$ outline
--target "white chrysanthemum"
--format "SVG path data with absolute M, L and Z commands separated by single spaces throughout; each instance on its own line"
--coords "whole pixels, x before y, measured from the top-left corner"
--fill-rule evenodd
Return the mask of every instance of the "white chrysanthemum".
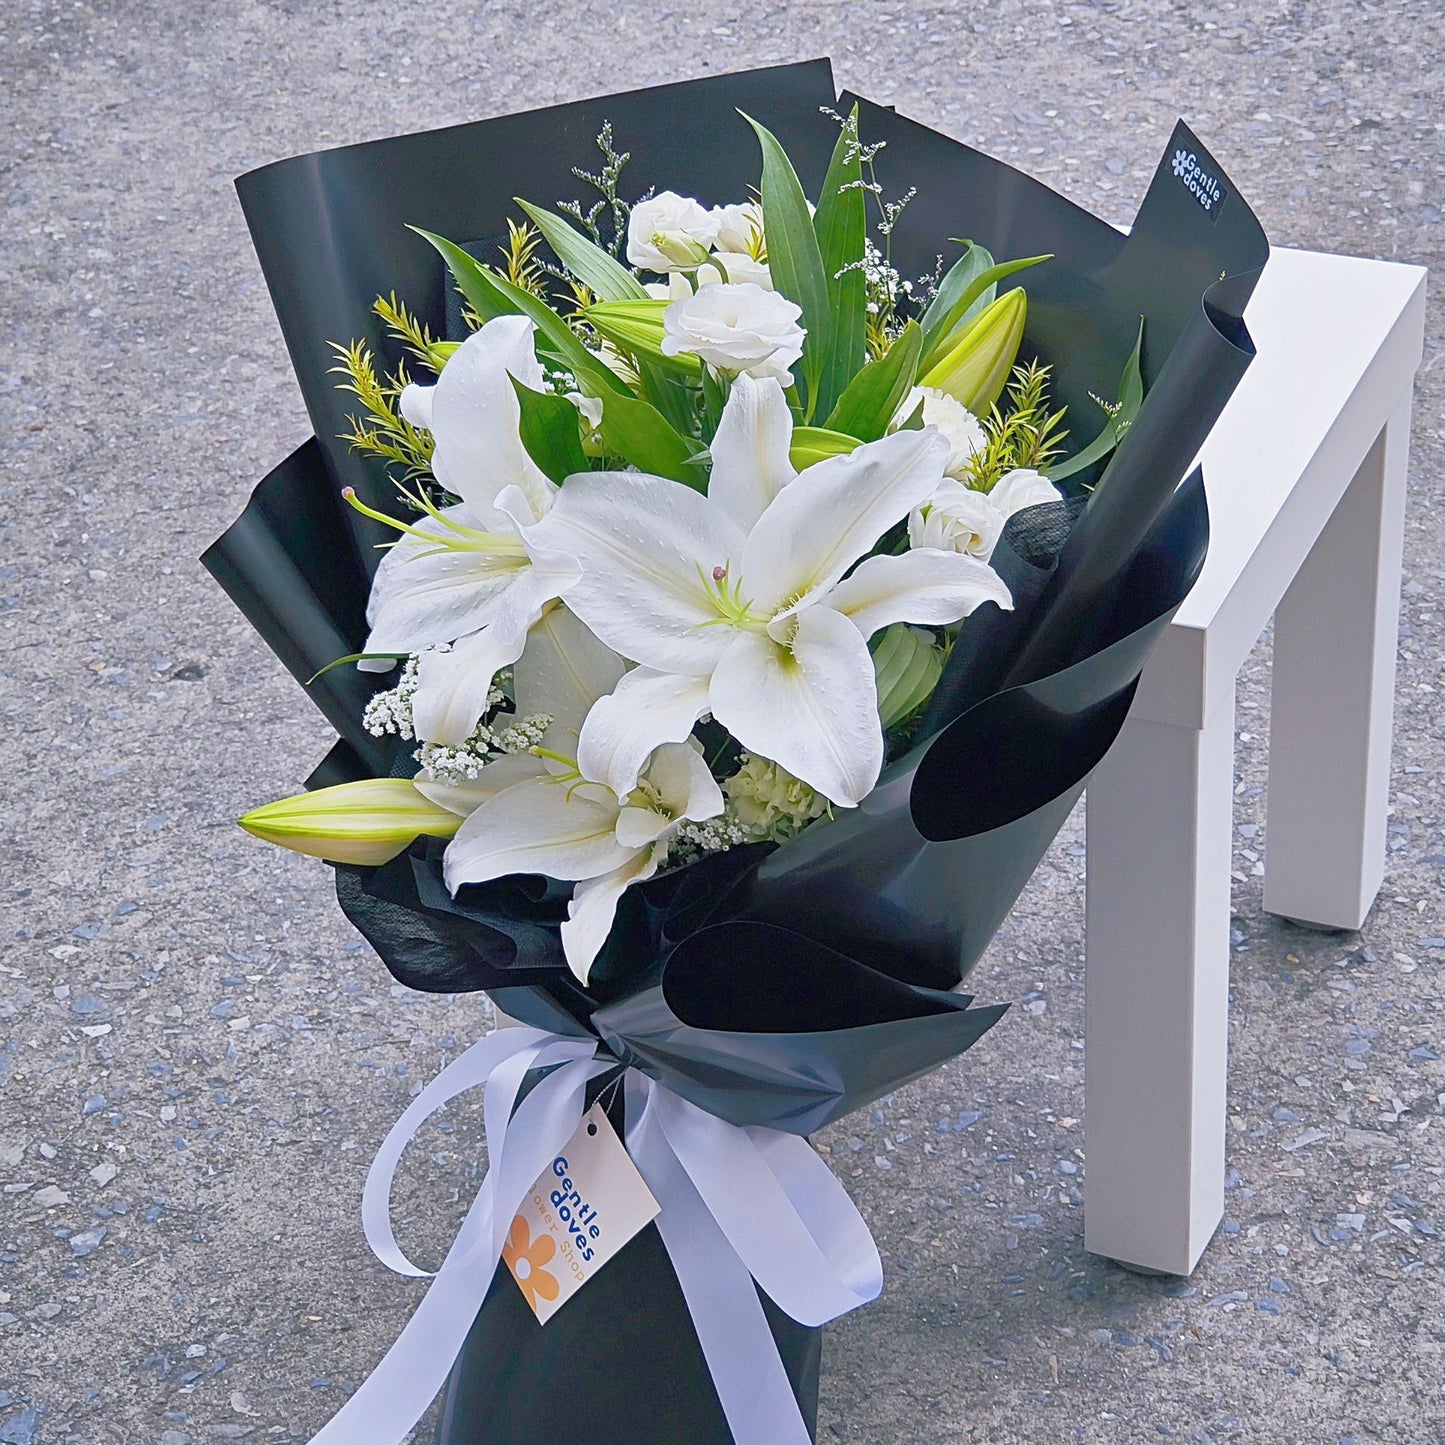
M 811 787 L 777 764 L 764 758 L 743 754 L 739 771 L 724 781 L 723 790 L 729 801 L 730 811 L 752 839 L 782 842 L 794 837 L 828 809 L 828 800 Z

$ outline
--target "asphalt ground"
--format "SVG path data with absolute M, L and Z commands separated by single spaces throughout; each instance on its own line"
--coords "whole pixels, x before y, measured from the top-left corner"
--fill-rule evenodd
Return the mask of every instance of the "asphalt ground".
M 414 1308 L 421 1287 L 386 1274 L 364 1249 L 357 1206 L 371 1152 L 417 1086 L 488 1025 L 479 999 L 420 997 L 396 986 L 336 910 L 325 867 L 254 844 L 230 820 L 253 804 L 294 791 L 329 743 L 327 728 L 194 559 L 308 428 L 230 182 L 248 167 L 298 152 L 651 83 L 830 53 L 840 82 L 1019 165 L 1110 220 L 1129 220 L 1176 116 L 1188 117 L 1257 209 L 1274 243 L 1435 265 L 1442 247 L 1442 20 L 1426 3 L 1190 4 L 764 4 L 688 7 L 600 4 L 108 3 L 5 0 L 0 33 L 0 706 L 6 745 L 0 807 L 0 1443 L 306 1441 L 373 1366 Z M 827 1332 L 820 1439 L 862 1442 L 1435 1441 L 1445 1437 L 1444 1118 L 1440 673 L 1442 316 L 1435 300 L 1416 397 L 1387 883 L 1360 935 L 1305 934 L 1261 912 L 1269 648 L 1266 636 L 1240 681 L 1228 1217 L 1191 1281 L 1138 1278 L 1082 1251 L 1082 819 L 1068 825 L 974 978 L 980 996 L 1021 1002 L 975 1051 L 819 1137 L 878 1237 L 889 1270 L 885 1297 Z M 438 1261 L 479 1179 L 479 1113 L 463 1104 L 412 1151 L 396 1191 L 401 1234 L 416 1255 Z

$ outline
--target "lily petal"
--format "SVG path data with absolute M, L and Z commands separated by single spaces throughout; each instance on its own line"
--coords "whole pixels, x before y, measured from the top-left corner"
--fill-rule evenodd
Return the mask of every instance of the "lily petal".
M 641 848 L 648 847 L 673 825 L 674 820 L 665 814 L 648 807 L 625 806 L 619 812 L 615 833 L 618 842 L 627 848 Z
M 646 771 L 647 783 L 656 790 L 665 808 L 674 816 L 699 821 L 718 816 L 724 809 L 723 795 L 699 748 L 690 742 L 665 745 L 657 749 Z
M 828 589 L 895 524 L 933 493 L 942 479 L 949 447 L 937 428 L 901 431 L 859 447 L 850 454 L 828 458 L 807 470 L 806 485 L 784 486 L 755 524 L 742 555 L 742 575 L 757 610 L 770 615 L 813 592 Z
M 850 618 L 865 638 L 895 622 L 941 625 L 957 621 L 988 600 L 1009 611 L 1012 607 L 1011 594 L 1000 576 L 986 563 L 969 554 L 922 547 L 897 556 L 881 555 L 868 558 L 827 596 L 827 605 Z
M 528 780 L 503 790 L 480 805 L 462 824 L 445 854 L 445 881 L 453 892 L 466 883 L 482 882 L 518 873 L 537 873 L 565 881 L 596 877 L 625 865 L 633 853 L 616 842 L 615 830 L 618 808 L 599 787 L 583 791 L 549 780 Z
M 755 379 L 743 372 L 735 380 L 710 449 L 713 463 L 707 499 L 723 508 L 745 532 L 750 530 L 780 490 L 797 476 L 788 455 L 794 423 L 781 384 L 776 378 Z
M 434 546 L 409 534 L 386 552 L 374 579 L 367 610 L 371 630 L 363 651 L 408 653 L 462 636 L 487 624 L 496 610 L 497 600 L 528 562 L 525 555 L 496 555 L 448 548 L 445 541 L 456 536 L 444 523 L 427 518 L 414 524 L 417 531 L 437 539 Z M 444 509 L 442 515 L 462 526 L 477 528 L 480 521 L 469 507 L 462 505 Z
M 610 931 L 621 895 L 631 884 L 645 880 L 653 875 L 665 855 L 665 849 L 651 847 L 638 852 L 619 868 L 607 874 L 578 882 L 569 905 L 569 918 L 561 927 L 561 939 L 569 967 L 583 984 L 587 983 L 591 968 Z
M 514 688 L 519 716 L 550 714 L 558 740 L 567 744 L 555 750 L 576 754 L 577 736 L 594 704 L 619 684 L 626 670 L 622 659 L 598 640 L 593 632 L 565 606 L 559 605 L 547 609 L 531 629 L 524 650 L 514 667 Z
M 639 667 L 625 674 L 609 696 L 601 698 L 592 708 L 582 726 L 577 749 L 578 766 L 585 776 L 602 781 L 614 790 L 621 801 L 633 790 L 648 759 L 662 744 L 683 742 L 709 706 L 708 678 L 662 673 Z
M 548 773 L 541 760 L 529 754 L 511 754 L 486 764 L 476 779 L 454 782 L 444 782 L 431 778 L 423 771 L 412 780 L 417 792 L 433 803 L 463 817 L 469 816 L 479 806 L 505 789 L 531 778 L 541 778 Z
M 537 621 L 546 603 L 557 596 L 556 580 L 545 571 L 532 566 L 517 574 L 499 599 L 489 625 L 457 642 L 450 651 L 422 651 L 417 665 L 418 686 L 412 700 L 413 726 L 419 740 L 460 746 L 472 733 L 487 707 L 487 700 L 496 672 L 521 657 L 531 626 Z
M 605 644 L 635 661 L 663 672 L 707 674 L 726 643 L 726 630 L 715 626 L 719 614 L 706 580 L 715 568 L 729 569 L 743 552 L 744 534 L 723 510 L 686 485 L 644 473 L 579 473 L 560 492 L 548 515 L 526 533 L 533 556 L 559 554 L 572 557 L 581 565 L 582 577 L 566 591 L 566 602 Z
M 877 688 L 871 659 L 863 636 L 850 619 L 822 604 L 800 610 L 795 616 L 791 648 L 775 642 L 765 634 L 737 633 L 713 675 L 710 696 L 714 716 L 747 750 L 772 760 L 839 805 L 854 806 L 874 787 L 883 761 L 883 736 L 877 712 Z
M 508 374 L 537 391 L 544 388 L 543 372 L 535 354 L 533 322 L 524 316 L 496 316 L 463 342 L 447 363 L 430 395 L 431 429 L 435 442 L 432 469 L 439 483 L 469 503 L 489 525 L 496 525 L 496 495 L 508 485 L 517 485 L 537 500 L 536 515 L 545 509 L 546 479 L 525 450 L 519 435 L 520 406 Z M 426 405 L 420 398 L 412 397 L 412 408 Z

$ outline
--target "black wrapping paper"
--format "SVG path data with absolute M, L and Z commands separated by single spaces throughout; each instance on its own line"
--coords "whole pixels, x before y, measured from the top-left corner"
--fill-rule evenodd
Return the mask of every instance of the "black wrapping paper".
M 439 843 L 425 839 L 381 869 L 337 868 L 340 904 L 403 983 L 435 991 L 486 989 L 506 1012 L 544 1029 L 597 1037 L 612 1055 L 722 1118 L 807 1134 L 966 1050 L 1004 1012 L 958 992 L 1123 724 L 1147 653 L 1198 576 L 1209 534 L 1202 479 L 1188 469 L 1252 355 L 1242 312 L 1269 249 L 1257 221 L 1215 161 L 1181 121 L 1127 236 L 1021 173 L 891 111 L 859 100 L 863 138 L 889 143 L 880 164 L 895 188 L 919 190 L 893 237 L 893 261 L 906 276 L 928 272 L 948 236 L 970 236 L 1001 257 L 1052 252 L 1056 259 L 1027 273 L 1029 308 L 1023 354 L 1052 364 L 1054 401 L 1068 406 L 1074 448 L 1105 421 L 1088 396 L 1112 390 L 1144 320 L 1144 407 L 1109 463 L 1075 479 L 1047 547 L 1028 512 L 1012 520 L 994 559 L 1016 598 L 1012 613 L 985 607 L 966 623 L 914 747 L 889 763 L 871 796 L 780 849 L 764 844 L 707 859 L 630 889 L 586 991 L 567 972 L 558 937 L 569 889 L 527 876 L 446 892 Z M 604 120 L 633 157 L 628 179 L 722 205 L 757 184 L 758 155 L 738 108 L 776 132 L 814 194 L 837 133 L 819 106 L 849 107 L 823 60 L 634 92 L 282 161 L 241 178 L 238 187 L 316 435 L 270 475 L 203 561 L 300 681 L 361 645 L 379 528 L 341 503 L 343 484 L 383 510 L 393 503 L 385 473 L 338 441 L 348 407 L 331 383 L 329 342 L 358 338 L 389 354 L 371 300 L 395 289 L 435 332 L 446 331 L 448 282 L 436 255 L 408 224 L 465 241 L 502 234 L 515 197 L 569 198 Z M 552 1439 L 559 1417 L 530 1402 L 576 1351 L 586 1391 L 606 1390 L 612 1407 L 589 1414 L 589 1438 L 624 1441 L 727 1440 L 659 1240 L 649 1228 L 543 1331 L 507 1281 L 495 1282 L 452 1380 L 443 1441 Z M 388 681 L 341 666 L 308 687 L 340 738 L 309 785 L 410 770 L 405 750 L 361 728 L 365 698 Z M 772 1319 L 806 1415 L 817 1395 L 817 1332 Z M 1211 179 L 1207 209 L 1190 176 Z

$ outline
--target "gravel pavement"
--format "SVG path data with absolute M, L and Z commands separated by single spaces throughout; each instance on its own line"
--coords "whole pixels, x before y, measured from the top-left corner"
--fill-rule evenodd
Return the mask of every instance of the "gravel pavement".
M 9 761 L 0 791 L 0 1439 L 6 1445 L 306 1441 L 380 1358 L 420 1296 L 372 1262 L 360 1234 L 358 1195 L 371 1152 L 414 1090 L 488 1024 L 482 1000 L 422 997 L 395 986 L 335 908 L 325 867 L 253 843 L 230 821 L 250 805 L 294 791 L 329 742 L 325 725 L 194 559 L 308 428 L 230 182 L 246 168 L 299 151 L 677 78 L 831 52 L 840 81 L 1020 165 L 1112 220 L 1129 220 L 1176 115 L 1186 115 L 1254 203 L 1276 243 L 1437 264 L 1445 170 L 1441 19 L 1423 0 L 1391 3 L 757 3 L 699 6 L 282 0 L 225 6 L 164 0 L 8 0 L 0 9 L 0 276 L 0 699 Z M 828 1332 L 820 1440 L 859 1442 L 1437 1442 L 1445 1437 L 1445 1037 L 1445 826 L 1440 725 L 1442 313 L 1436 292 L 1415 409 L 1389 871 L 1381 899 L 1360 935 L 1305 934 L 1261 912 L 1269 639 L 1240 680 L 1228 1217 L 1192 1280 L 1138 1278 L 1083 1252 L 1082 819 L 1067 827 L 974 978 L 981 998 L 1022 1001 L 974 1052 L 821 1137 L 886 1253 L 886 1295 Z M 396 1194 L 403 1236 L 419 1257 L 439 1258 L 479 1178 L 478 1111 L 458 1107 L 413 1150 Z

